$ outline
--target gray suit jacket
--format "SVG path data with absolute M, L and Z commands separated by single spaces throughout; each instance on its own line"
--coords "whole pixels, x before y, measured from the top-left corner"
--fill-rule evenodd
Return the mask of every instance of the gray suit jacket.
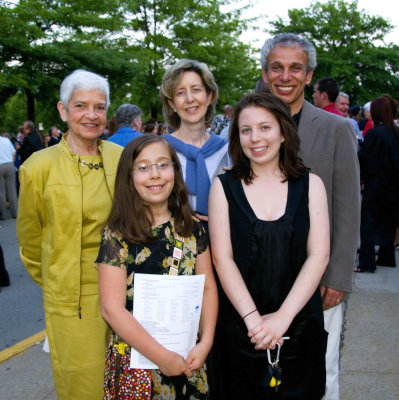
M 353 272 L 359 235 L 360 223 L 360 184 L 359 167 L 357 153 L 357 146 L 353 127 L 349 120 L 334 114 L 322 110 L 305 101 L 303 105 L 298 131 L 301 141 L 300 150 L 301 156 L 306 166 L 310 168 L 312 172 L 321 178 L 325 186 L 327 194 L 330 219 L 331 241 L 330 261 L 321 282 L 327 287 L 349 293 L 352 289 Z

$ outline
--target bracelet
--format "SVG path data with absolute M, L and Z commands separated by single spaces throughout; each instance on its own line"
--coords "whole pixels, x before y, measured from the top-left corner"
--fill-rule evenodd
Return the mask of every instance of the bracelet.
M 252 311 L 247 314 L 243 317 L 242 316 L 243 321 L 246 317 L 255 312 L 259 310 L 256 309 Z

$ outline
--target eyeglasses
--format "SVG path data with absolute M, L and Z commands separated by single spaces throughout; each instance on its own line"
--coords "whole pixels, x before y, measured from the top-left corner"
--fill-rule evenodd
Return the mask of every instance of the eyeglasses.
M 155 166 L 158 171 L 165 171 L 167 170 L 175 164 L 174 162 L 170 162 L 162 161 L 157 163 L 151 164 L 139 164 L 131 169 L 140 173 L 148 173 L 152 171 L 152 167 Z

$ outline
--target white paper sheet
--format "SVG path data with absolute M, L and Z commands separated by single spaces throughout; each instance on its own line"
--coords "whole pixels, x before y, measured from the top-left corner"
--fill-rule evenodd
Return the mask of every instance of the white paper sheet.
M 143 274 L 134 274 L 134 300 L 133 315 L 142 325 L 152 337 L 169 350 L 173 351 L 186 358 L 196 343 L 198 329 L 201 312 L 205 279 L 205 275 L 182 275 L 178 276 Z M 157 365 L 132 348 L 130 368 L 157 369 Z

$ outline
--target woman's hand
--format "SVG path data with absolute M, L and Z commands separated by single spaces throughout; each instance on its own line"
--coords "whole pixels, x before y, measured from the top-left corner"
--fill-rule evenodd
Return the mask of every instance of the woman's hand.
M 188 377 L 192 377 L 192 373 L 189 367 L 188 363 L 183 357 L 176 353 L 168 350 L 166 357 L 158 364 L 159 368 L 164 375 L 169 376 L 178 376 L 184 374 Z
M 199 220 L 203 221 L 208 222 L 208 216 L 203 214 L 200 214 L 196 213 L 195 215 Z
M 191 351 L 186 360 L 188 364 L 191 371 L 200 369 L 204 364 L 207 356 L 210 350 L 210 348 L 209 347 L 204 345 L 203 343 L 199 342 Z
M 288 318 L 284 317 L 278 310 L 277 312 L 269 314 L 262 316 L 262 320 L 260 324 L 249 330 L 248 335 L 251 340 L 251 342 L 255 344 L 255 349 L 257 350 L 274 349 L 277 343 L 283 344 L 282 337 L 287 330 L 289 326 L 292 321 Z

